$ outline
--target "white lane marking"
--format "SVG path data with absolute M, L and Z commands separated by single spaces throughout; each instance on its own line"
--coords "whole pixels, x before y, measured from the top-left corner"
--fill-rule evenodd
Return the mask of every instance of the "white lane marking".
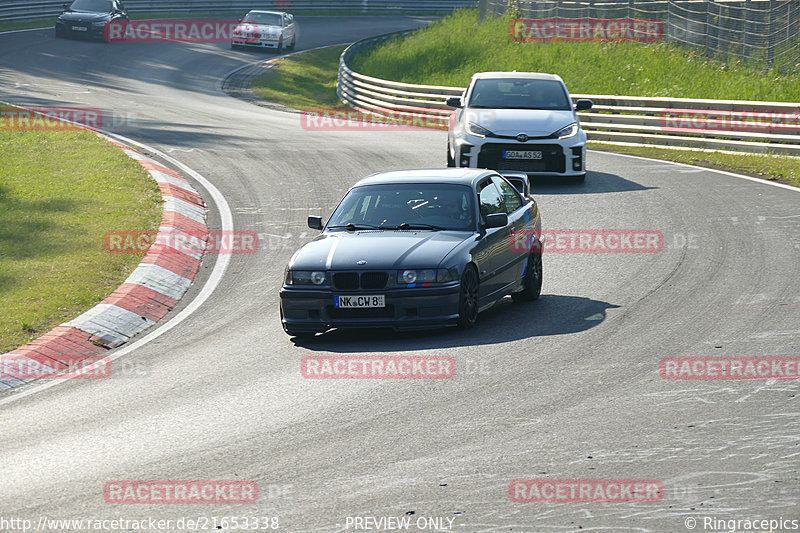
M 711 168 L 699 167 L 683 163 L 673 162 L 669 162 L 669 164 L 690 168 L 703 170 L 759 183 L 795 191 L 800 193 L 800 187 L 796 187 L 784 184 L 734 173 Z M 611 152 L 605 152 L 597 150 L 589 150 L 589 152 L 624 157 L 663 164 L 663 160 L 652 159 L 644 157 L 626 154 L 622 154 Z
M 682 174 L 691 173 L 697 173 L 702 172 L 705 168 L 680 169 L 675 169 L 666 166 L 662 168 L 651 168 L 653 169 L 648 168 L 648 172 L 655 173 L 678 173 Z
M 796 336 L 800 335 L 800 330 L 787 330 L 783 331 L 763 331 L 750 336 L 751 339 L 759 339 L 775 337 L 792 336 Z
M 174 317 L 149 334 L 130 344 L 125 345 L 105 357 L 109 361 L 113 361 L 134 350 L 144 346 L 180 324 L 189 317 L 207 300 L 221 282 L 229 264 L 232 254 L 219 254 L 208 279 L 196 297 Z M 97 131 L 130 146 L 134 145 L 142 148 L 146 151 L 156 154 L 188 174 L 201 183 L 211 196 L 219 211 L 222 231 L 233 231 L 232 213 L 226 199 L 218 189 L 206 178 L 186 165 L 166 154 L 152 147 L 117 134 L 98 129 Z M 69 380 L 52 380 L 32 387 L 29 389 L 0 400 L 0 406 L 8 404 L 58 385 Z M 4 102 L 0 102 L 6 105 L 14 105 Z
M 786 219 L 791 218 L 800 217 L 800 214 L 796 215 L 778 216 L 757 216 L 757 221 L 762 222 L 767 220 L 768 219 Z
M 23 29 L 15 30 L 9 30 L 0 32 L 0 35 L 27 32 L 45 30 L 51 30 L 55 29 L 52 27 L 42 27 L 40 28 Z

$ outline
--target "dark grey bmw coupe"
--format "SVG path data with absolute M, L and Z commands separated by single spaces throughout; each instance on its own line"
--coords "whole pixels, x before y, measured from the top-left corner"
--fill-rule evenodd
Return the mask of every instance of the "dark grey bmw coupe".
M 333 328 L 362 327 L 391 327 L 397 329 L 424 329 L 455 324 L 465 329 L 475 325 L 479 313 L 510 293 L 515 301 L 538 299 L 542 286 L 541 223 L 536 201 L 514 188 L 502 175 L 490 170 L 461 168 L 451 169 L 395 171 L 371 175 L 359 181 L 348 191 L 324 227 L 320 216 L 308 216 L 308 226 L 323 232 L 291 257 L 280 292 L 282 328 L 291 336 L 309 336 Z

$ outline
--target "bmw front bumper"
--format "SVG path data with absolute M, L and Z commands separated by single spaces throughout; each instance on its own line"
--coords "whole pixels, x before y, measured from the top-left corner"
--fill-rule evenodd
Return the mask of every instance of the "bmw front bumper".
M 235 46 L 251 47 L 260 48 L 277 48 L 278 46 L 279 40 L 252 39 L 242 38 L 233 38 L 231 44 Z
M 397 288 L 380 290 L 342 291 L 327 289 L 299 288 L 284 286 L 280 290 L 282 321 L 283 329 L 295 332 L 322 332 L 334 328 L 390 327 L 397 330 L 430 329 L 455 324 L 458 318 L 460 289 L 458 281 L 433 287 Z M 385 298 L 385 308 L 371 308 L 341 309 L 334 307 L 334 295 L 357 296 L 383 294 Z

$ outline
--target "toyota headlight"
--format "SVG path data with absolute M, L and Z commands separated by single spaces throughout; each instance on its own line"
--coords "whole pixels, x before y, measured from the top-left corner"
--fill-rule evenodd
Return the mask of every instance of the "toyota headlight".
M 554 136 L 560 138 L 558 139 L 562 139 L 569 138 L 575 136 L 578 132 L 579 128 L 577 122 L 569 125 L 561 129 L 554 133 Z
M 495 135 L 493 132 L 473 122 L 467 122 L 466 129 L 467 133 L 471 135 L 482 137 L 494 137 Z

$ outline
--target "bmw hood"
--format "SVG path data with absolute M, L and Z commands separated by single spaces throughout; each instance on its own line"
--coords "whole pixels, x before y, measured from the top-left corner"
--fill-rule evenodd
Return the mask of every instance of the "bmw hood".
M 262 36 L 279 36 L 281 32 L 280 27 L 253 23 L 241 23 L 233 31 L 251 33 L 255 32 Z
M 290 268 L 296 270 L 353 270 L 357 269 L 370 270 L 413 268 L 437 268 L 449 252 L 474 234 L 462 231 L 409 231 L 376 230 L 372 231 L 336 232 L 323 234 L 297 251 L 290 262 Z
M 546 110 L 524 109 L 468 109 L 467 120 L 483 127 L 498 135 L 509 136 L 515 136 L 520 133 L 524 133 L 532 137 L 541 137 L 549 135 L 576 121 L 575 115 L 572 110 Z
M 84 23 L 108 21 L 111 17 L 110 13 L 90 12 L 67 12 L 60 15 L 58 19 L 65 22 L 82 22 Z

